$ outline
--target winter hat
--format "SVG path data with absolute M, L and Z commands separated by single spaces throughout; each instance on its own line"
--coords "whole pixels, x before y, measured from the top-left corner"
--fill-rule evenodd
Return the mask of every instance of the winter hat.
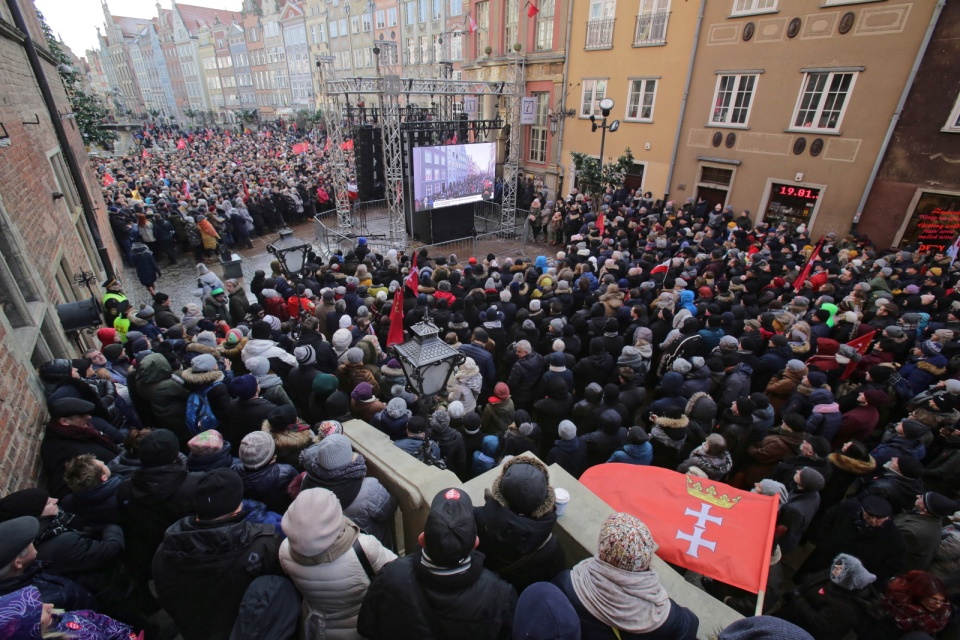
M 939 493 L 928 491 L 921 496 L 926 510 L 932 515 L 940 518 L 944 518 L 951 515 L 960 508 L 957 502 Z
M 577 437 L 577 429 L 575 424 L 569 420 L 563 420 L 559 423 L 558 430 L 558 434 L 562 440 L 572 440 Z
M 921 350 L 924 356 L 928 357 L 932 357 L 938 355 L 942 349 L 942 345 L 938 342 L 928 340 L 921 343 Z
M 604 523 L 600 532 L 597 555 L 598 559 L 616 568 L 632 572 L 641 572 L 649 570 L 653 556 L 658 548 L 648 527 L 636 517 L 625 513 L 616 513 L 609 516 Z
M 387 363 L 381 366 L 381 372 L 383 375 L 395 377 L 401 377 L 405 375 L 399 362 L 396 358 L 391 358 Z
M 5 567 L 13 562 L 39 535 L 39 523 L 36 517 L 23 516 L 14 518 L 0 524 L 0 566 Z M 36 591 L 36 597 L 38 612 L 36 629 L 38 635 L 20 636 L 23 637 L 39 637 L 39 609 L 41 605 L 39 593 Z M 36 587 L 27 587 L 26 590 L 15 592 L 16 593 L 29 592 Z M 17 617 L 13 617 L 15 630 Z M 6 623 L 4 629 L 9 629 Z M 4 598 L 11 598 L 10 594 Z
M 244 400 L 253 398 L 257 391 L 257 381 L 254 376 L 249 374 L 236 377 L 230 384 L 229 390 L 231 394 L 237 398 Z
M 243 335 L 241 331 L 237 329 L 232 329 L 227 332 L 226 339 L 225 341 L 227 345 L 235 345 L 242 341 Z
M 904 419 L 902 422 L 902 428 L 905 438 L 918 439 L 924 436 L 928 431 L 928 426 L 919 420 L 909 419 Z
M 346 356 L 348 363 L 353 364 L 360 364 L 363 360 L 363 351 L 356 347 L 354 347 L 347 350 Z
M 336 434 L 343 434 L 343 426 L 338 420 L 325 420 L 315 425 L 315 429 L 318 439 L 322 440 L 327 437 Z
M 202 331 L 194 338 L 195 342 L 202 345 L 215 348 L 217 346 L 216 337 L 214 333 L 210 331 Z
M 339 500 L 335 494 L 325 488 L 311 488 L 300 492 L 282 517 L 281 527 L 289 542 L 291 549 L 301 555 L 310 558 L 317 556 L 328 550 L 344 531 L 346 525 Z
M 19 517 L 28 516 L 40 518 L 50 496 L 48 491 L 40 488 L 28 488 L 9 494 L 0 500 L 0 522 L 5 522 Z
M 411 413 L 407 406 L 406 402 L 401 398 L 392 398 L 387 404 L 386 409 L 387 415 L 394 419 L 399 419 L 403 417 L 409 417 Z
M 325 398 L 337 390 L 339 383 L 337 377 L 331 374 L 322 373 L 315 376 L 312 383 L 311 388 L 312 393 L 321 397 Z
M 811 384 L 812 388 L 820 388 L 827 384 L 827 376 L 823 372 L 816 370 L 810 370 L 807 374 L 807 378 Z
M 506 400 L 510 398 L 510 390 L 507 384 L 503 382 L 500 382 L 495 385 L 494 390 L 494 395 L 498 400 L 502 401 Z
M 284 404 L 275 407 L 270 411 L 267 417 L 267 421 L 271 432 L 276 433 L 282 433 L 290 430 L 290 425 L 297 425 L 297 412 L 294 406 L 288 404 Z
M 275 451 L 275 442 L 273 437 L 268 433 L 264 431 L 254 431 L 244 436 L 239 447 L 239 456 L 244 468 L 250 471 L 256 471 L 268 465 L 274 457 Z
M 548 582 L 537 582 L 524 589 L 519 598 L 513 626 L 513 639 L 518 640 L 581 640 L 581 626 L 579 617 L 569 600 L 559 588 Z
M 650 441 L 650 436 L 642 426 L 634 426 L 629 429 L 627 438 L 629 444 L 641 445 Z
M 299 366 L 307 366 L 316 362 L 316 352 L 313 346 L 309 345 L 305 345 L 294 348 L 294 355 L 297 360 Z
M 265 315 L 263 319 L 270 327 L 271 331 L 280 331 L 282 322 L 276 317 L 272 315 Z
M 837 555 L 833 562 L 832 568 L 841 567 L 838 573 L 831 569 L 830 576 L 830 580 L 835 584 L 847 590 L 853 591 L 857 591 L 870 585 L 876 580 L 876 576 L 867 570 L 859 559 L 849 554 L 842 553 Z
M 447 488 L 437 493 L 431 504 L 431 509 L 424 525 L 424 553 L 433 563 L 442 567 L 455 567 L 472 552 L 476 543 L 477 529 L 473 513 L 473 505 L 468 495 L 459 488 Z
M 372 386 L 367 382 L 360 382 L 351 393 L 351 398 L 359 402 L 369 403 L 374 401 L 375 399 Z
M 805 467 L 800 470 L 800 480 L 803 489 L 808 492 L 819 492 L 824 486 L 825 482 L 821 473 L 812 467 Z
M 761 480 L 758 493 L 767 496 L 780 496 L 780 502 L 781 504 L 785 502 L 787 498 L 787 489 L 783 484 L 775 480 L 769 478 Z
M 195 493 L 195 501 L 198 520 L 212 520 L 232 513 L 241 505 L 243 498 L 243 482 L 239 475 L 231 469 L 220 468 L 202 475 L 197 482 Z
M 270 371 L 270 364 L 267 358 L 260 356 L 253 356 L 246 360 L 244 364 L 249 372 L 255 376 L 266 376 Z
M 785 620 L 771 616 L 755 616 L 740 619 L 728 626 L 720 632 L 717 640 L 814 640 L 813 636 L 803 629 Z
M 924 465 L 916 458 L 908 455 L 898 457 L 898 467 L 900 475 L 910 479 L 920 478 L 923 474 L 925 470 Z
M 682 375 L 686 375 L 692 370 L 692 366 L 690 362 L 683 358 L 676 358 L 672 364 L 672 370 Z
M 628 367 L 636 369 L 643 366 L 643 360 L 639 350 L 632 346 L 625 346 L 617 360 L 618 367 Z
M 450 427 L 450 413 L 445 409 L 438 409 L 430 416 L 430 427 L 436 431 L 442 431 Z
M 480 426 L 480 415 L 475 412 L 468 412 L 463 418 L 463 428 L 465 433 L 473 435 L 479 432 Z
M 338 329 L 333 335 L 331 341 L 335 350 L 338 352 L 343 352 L 350 348 L 350 345 L 352 341 L 352 333 L 347 329 Z
M 217 369 L 217 363 L 215 358 L 209 354 L 201 354 L 196 356 L 195 356 L 191 362 L 191 370 L 196 373 L 204 373 L 211 372 Z
M 548 501 L 548 497 L 553 494 L 553 489 L 549 486 L 548 475 L 543 464 L 537 460 L 526 457 L 518 457 L 504 464 L 499 478 L 494 483 L 491 490 L 495 496 L 499 494 L 509 509 L 515 513 L 536 518 L 546 514 L 542 512 Z
M 884 328 L 883 331 L 887 336 L 894 338 L 898 338 L 903 337 L 904 333 L 902 327 L 895 325 L 891 325 Z
M 953 394 L 960 394 L 960 380 L 950 378 L 945 381 L 945 389 L 948 393 Z
M 140 441 L 140 457 L 141 465 L 145 467 L 153 467 L 171 464 L 177 461 L 179 453 L 179 442 L 176 435 L 172 431 L 165 429 L 155 429 Z
M 190 439 L 187 444 L 190 453 L 197 456 L 213 453 L 217 453 L 223 449 L 224 443 L 222 434 L 216 430 L 211 429 L 202 432 Z
M 330 471 L 342 468 L 350 464 L 353 459 L 353 454 L 350 441 L 345 435 L 339 434 L 333 434 L 324 438 L 318 443 L 312 446 L 311 449 L 315 449 L 316 460 L 318 465 L 326 471 Z
M 892 515 L 892 508 L 889 502 L 883 497 L 875 495 L 868 495 L 861 502 L 861 507 L 865 513 L 878 518 L 885 518 Z
M 154 317 L 155 313 L 154 309 L 149 306 L 145 306 L 139 310 L 136 314 L 137 317 L 141 319 L 148 319 Z
M 451 402 L 447 408 L 451 419 L 460 420 L 465 414 L 465 408 L 462 402 L 460 400 Z
M 797 372 L 806 371 L 807 369 L 806 365 L 800 360 L 794 359 L 787 361 L 786 370 L 793 372 Z

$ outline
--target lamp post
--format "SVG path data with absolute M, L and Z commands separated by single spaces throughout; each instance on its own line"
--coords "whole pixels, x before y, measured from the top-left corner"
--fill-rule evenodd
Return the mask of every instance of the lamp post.
M 602 173 L 605 141 L 605 135 L 608 128 L 611 133 L 618 131 L 620 120 L 615 120 L 608 125 L 606 121 L 615 105 L 612 98 L 604 98 L 599 103 L 602 116 L 602 124 L 597 124 L 595 115 L 590 115 L 590 120 L 592 124 L 592 132 L 595 132 L 598 128 L 602 130 L 599 165 L 601 177 Z
M 454 369 L 465 361 L 466 357 L 439 338 L 439 330 L 427 314 L 423 320 L 411 327 L 412 339 L 392 347 L 408 381 L 409 387 L 425 402 L 439 395 L 445 388 L 448 380 Z
M 283 272 L 289 276 L 297 275 L 302 271 L 306 263 L 307 255 L 311 248 L 310 244 L 294 236 L 292 229 L 284 228 L 279 231 L 280 238 L 267 246 L 267 251 L 276 257 Z
M 555 136 L 558 132 L 561 124 L 566 118 L 575 116 L 577 112 L 573 109 L 568 109 L 566 110 L 558 109 L 548 114 L 548 130 L 551 136 Z

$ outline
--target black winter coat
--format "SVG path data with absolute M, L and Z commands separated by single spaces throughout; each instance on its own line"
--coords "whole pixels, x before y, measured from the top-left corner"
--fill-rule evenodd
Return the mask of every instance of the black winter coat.
M 262 425 L 276 405 L 263 397 L 244 400 L 237 400 L 233 406 L 233 411 L 229 419 L 221 425 L 223 435 L 225 440 L 231 443 L 234 451 L 239 451 L 239 447 L 243 437 L 249 433 L 261 430 Z
M 52 429 L 48 428 L 41 444 L 40 451 L 41 460 L 48 479 L 48 487 L 52 495 L 56 497 L 63 497 L 69 493 L 69 489 L 63 479 L 66 463 L 74 457 L 84 454 L 91 454 L 105 464 L 117 457 L 120 450 L 105 437 L 101 438 L 92 437 L 85 439 L 79 440 L 60 435 Z
M 540 354 L 533 352 L 516 362 L 511 369 L 507 382 L 516 409 L 531 409 L 535 397 L 535 393 L 544 370 L 543 358 Z
M 199 522 L 191 515 L 177 521 L 168 529 L 153 562 L 153 573 L 158 596 L 163 606 L 175 621 L 184 640 L 228 640 L 235 622 L 244 593 L 252 581 L 262 575 L 282 575 L 278 556 L 281 540 L 272 525 L 247 522 L 237 519 L 212 523 Z
M 236 470 L 243 480 L 244 488 L 244 498 L 256 500 L 265 504 L 267 509 L 278 514 L 283 514 L 290 505 L 292 499 L 288 493 L 287 488 L 291 481 L 298 475 L 298 471 L 293 467 L 287 464 L 274 463 L 255 471 L 248 471 L 241 466 Z
M 809 632 L 816 640 L 841 640 L 851 631 L 857 627 L 864 613 L 865 600 L 859 597 L 857 593 L 844 589 L 830 581 L 828 570 L 812 575 L 799 589 L 799 594 L 789 600 L 776 616 L 793 623 Z
M 549 465 L 556 463 L 576 479 L 587 469 L 587 445 L 579 438 L 574 438 L 571 440 L 560 440 L 556 441 L 554 446 L 550 449 L 545 460 L 546 464 Z
M 452 637 L 461 640 L 509 640 L 511 634 L 518 595 L 511 585 L 483 566 L 484 554 L 473 551 L 469 568 L 464 572 L 447 575 L 434 574 L 423 564 L 421 552 L 413 553 L 385 565 L 369 586 L 358 616 L 357 631 L 368 640 L 445 640 Z

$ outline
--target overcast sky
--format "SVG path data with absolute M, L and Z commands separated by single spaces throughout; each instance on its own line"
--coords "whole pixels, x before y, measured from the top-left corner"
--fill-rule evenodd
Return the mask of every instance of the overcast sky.
M 96 28 L 103 25 L 104 19 L 100 0 L 34 0 L 37 8 L 43 15 L 55 34 L 61 37 L 77 56 L 82 57 L 86 49 L 98 47 Z M 141 18 L 151 18 L 157 15 L 156 0 L 109 0 L 108 4 L 113 15 Z M 240 11 L 242 4 L 242 0 L 190 0 L 186 4 Z M 161 0 L 160 4 L 165 8 L 170 8 L 171 4 L 170 0 Z

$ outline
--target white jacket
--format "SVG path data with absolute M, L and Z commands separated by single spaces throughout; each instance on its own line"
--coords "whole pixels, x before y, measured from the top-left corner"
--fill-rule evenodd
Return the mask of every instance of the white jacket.
M 325 631 L 322 638 L 326 640 L 360 640 L 361 636 L 356 632 L 357 618 L 370 581 L 355 552 L 352 548 L 331 562 L 318 564 L 300 564 L 291 557 L 290 539 L 285 539 L 281 545 L 279 554 L 282 567 L 304 598 L 305 609 L 320 613 L 323 618 Z M 379 572 L 383 566 L 397 558 L 395 554 L 381 545 L 375 537 L 361 533 L 358 539 L 363 550 L 375 572 Z
M 268 359 L 275 357 L 292 366 L 297 366 L 297 361 L 295 357 L 278 346 L 273 340 L 261 339 L 250 339 L 243 348 L 241 355 L 241 359 L 245 364 L 250 358 L 258 356 Z

